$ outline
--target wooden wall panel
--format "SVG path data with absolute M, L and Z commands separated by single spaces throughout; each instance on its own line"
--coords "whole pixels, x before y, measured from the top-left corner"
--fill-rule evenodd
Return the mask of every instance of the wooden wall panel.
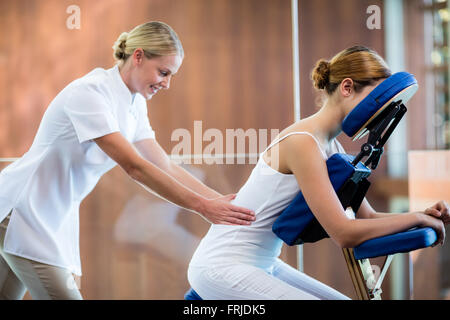
M 405 33 L 405 66 L 408 72 L 413 73 L 418 81 L 419 88 L 415 95 L 408 103 L 408 111 L 406 115 L 408 123 L 408 150 L 423 150 L 428 148 L 427 143 L 427 128 L 433 124 L 427 122 L 427 114 L 429 109 L 427 105 L 427 80 L 427 68 L 425 64 L 425 54 L 424 41 L 425 37 L 424 30 L 424 12 L 422 8 L 423 4 L 423 0 L 412 0 L 408 1 L 404 1 Z
M 33 140 L 42 116 L 51 100 L 70 82 L 97 67 L 109 68 L 113 66 L 112 46 L 119 34 L 149 20 L 161 20 L 172 26 L 181 38 L 186 54 L 182 67 L 172 81 L 170 90 L 161 92 L 148 103 L 150 118 L 159 142 L 169 153 L 176 143 L 171 140 L 172 131 L 178 128 L 188 129 L 193 135 L 193 122 L 200 119 L 203 123 L 203 129 L 216 128 L 225 133 L 225 129 L 281 129 L 289 125 L 293 118 L 290 7 L 290 1 L 252 0 L 238 1 L 216 0 L 94 0 L 19 0 L 0 2 L 0 151 L 0 157 L 18 157 L 27 151 Z M 168 204 L 149 194 L 128 178 L 120 168 L 115 168 L 101 179 L 97 186 L 81 205 L 81 249 L 83 272 L 81 291 L 85 299 L 181 299 L 188 286 L 186 275 L 187 263 L 200 238 L 207 232 L 208 224 L 199 217 Z M 245 181 L 253 166 L 247 163 L 242 165 L 188 166 L 209 185 L 224 193 L 235 193 Z M 81 9 L 81 28 L 72 30 L 66 28 L 67 8 L 74 3 Z M 285 260 L 295 261 L 295 253 L 285 248 L 282 253 Z
M 293 117 L 290 24 L 290 1 L 202 1 L 194 0 L 184 8 L 192 18 L 191 23 L 186 23 L 177 28 L 177 20 L 173 23 L 181 38 L 187 55 L 178 75 L 173 79 L 171 92 L 166 92 L 154 98 L 150 105 L 153 127 L 157 128 L 159 141 L 167 148 L 174 145 L 170 141 L 170 134 L 174 128 L 187 128 L 191 130 L 195 120 L 202 120 L 204 131 L 208 128 L 216 128 L 223 131 L 227 128 L 256 128 L 284 128 L 292 122 Z

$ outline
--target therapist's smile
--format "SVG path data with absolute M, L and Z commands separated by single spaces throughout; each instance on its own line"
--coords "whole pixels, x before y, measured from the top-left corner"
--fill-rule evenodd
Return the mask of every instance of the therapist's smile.
M 161 87 L 153 85 L 150 85 L 149 90 L 152 95 L 156 94 L 160 89 Z

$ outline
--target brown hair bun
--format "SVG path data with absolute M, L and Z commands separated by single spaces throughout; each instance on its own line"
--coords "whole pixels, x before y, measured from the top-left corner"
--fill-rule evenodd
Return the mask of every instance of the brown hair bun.
M 320 59 L 316 64 L 313 70 L 311 75 L 313 82 L 313 86 L 318 89 L 324 89 L 329 82 L 330 70 L 330 63 L 324 59 Z
M 390 76 L 391 72 L 385 61 L 373 50 L 364 46 L 356 45 L 340 52 L 330 60 L 320 59 L 316 64 L 311 74 L 314 87 L 320 90 L 324 89 L 328 95 L 332 94 L 344 79 L 349 78 L 353 80 L 354 90 L 358 92 L 367 85 L 372 85 L 376 80 L 386 78 Z

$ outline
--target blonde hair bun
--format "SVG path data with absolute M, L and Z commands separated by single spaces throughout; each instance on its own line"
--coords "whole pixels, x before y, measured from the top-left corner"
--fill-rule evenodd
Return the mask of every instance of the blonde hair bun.
M 130 31 L 121 33 L 112 47 L 114 51 L 113 55 L 115 60 L 121 63 L 127 60 L 130 55 L 132 55 L 135 50 L 139 48 L 143 50 L 145 55 L 148 59 L 158 56 L 177 54 L 182 57 L 184 56 L 183 48 L 177 34 L 175 32 L 170 26 L 162 22 L 156 21 L 151 21 L 137 26 Z
M 126 41 L 127 41 L 128 36 L 128 32 L 123 32 L 118 38 L 114 44 L 113 47 L 114 52 L 114 56 L 117 60 L 121 60 L 125 58 Z

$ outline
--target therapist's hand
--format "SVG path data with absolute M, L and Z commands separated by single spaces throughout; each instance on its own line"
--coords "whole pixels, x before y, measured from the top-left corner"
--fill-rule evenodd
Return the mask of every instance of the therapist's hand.
M 424 211 L 425 214 L 430 215 L 441 220 L 446 225 L 450 223 L 450 209 L 448 204 L 444 201 L 439 201 L 439 202 L 428 208 Z
M 236 206 L 229 202 L 237 196 L 234 194 L 228 195 L 213 199 L 205 199 L 202 203 L 201 207 L 198 211 L 205 219 L 211 223 L 215 224 L 234 225 L 250 225 L 255 219 L 255 215 L 253 211 L 248 209 Z

